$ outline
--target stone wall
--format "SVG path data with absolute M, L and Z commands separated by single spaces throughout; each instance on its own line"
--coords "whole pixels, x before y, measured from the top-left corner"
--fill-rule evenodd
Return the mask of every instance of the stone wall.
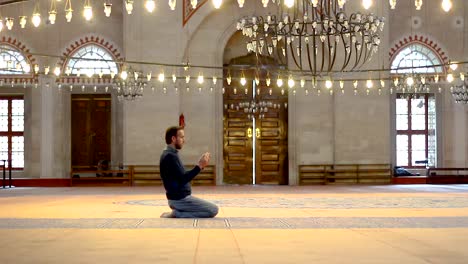
M 231 58 L 246 55 L 245 46 L 240 46 L 241 41 L 228 42 L 236 31 L 236 21 L 243 16 L 260 13 L 264 10 L 260 2 L 247 1 L 241 10 L 235 1 L 225 2 L 220 10 L 215 10 L 209 2 L 203 5 L 192 17 L 186 26 L 182 26 L 182 2 L 178 1 L 176 11 L 170 11 L 166 2 L 158 3 L 154 14 L 148 14 L 139 3 L 135 3 L 134 14 L 128 15 L 122 7 L 122 1 L 113 1 L 112 15 L 107 19 L 102 12 L 100 4 L 94 3 L 95 18 L 87 23 L 77 11 L 71 23 L 66 23 L 62 13 L 54 26 L 42 24 L 39 28 L 33 28 L 28 20 L 27 29 L 20 29 L 17 23 L 12 31 L 2 31 L 0 35 L 20 40 L 35 54 L 43 53 L 61 56 L 73 44 L 88 36 L 95 36 L 105 39 L 117 50 L 121 58 L 131 61 L 157 62 L 178 65 L 187 61 L 192 65 L 221 66 Z M 306 97 L 303 91 L 298 91 L 297 95 L 289 97 L 289 148 L 290 184 L 297 184 L 297 166 L 301 164 L 342 163 L 394 163 L 394 121 L 392 107 L 394 97 L 388 93 L 389 81 L 381 96 L 374 89 L 370 95 L 366 95 L 364 82 L 360 80 L 358 96 L 353 95 L 351 82 L 345 82 L 345 95 L 338 92 L 331 95 L 321 86 L 322 95 L 318 96 L 311 83 L 307 84 L 310 94 Z M 142 99 L 135 102 L 118 102 L 114 94 L 112 109 L 112 162 L 130 164 L 154 164 L 158 162 L 160 152 L 164 147 L 164 132 L 168 126 L 177 125 L 179 115 L 183 113 L 186 121 L 186 144 L 181 154 L 186 164 L 194 164 L 202 152 L 210 151 L 217 169 L 218 183 L 222 183 L 223 149 L 222 82 L 213 85 L 209 77 L 214 75 L 222 77 L 222 69 L 204 69 L 205 81 L 201 86 L 192 80 L 188 86 L 181 78 L 174 84 L 168 79 L 162 84 L 155 80 L 145 91 Z M 25 95 L 25 177 L 67 178 L 71 162 L 70 129 L 70 94 L 82 92 L 76 89 L 71 92 L 65 89 L 60 94 L 52 76 L 42 76 L 39 80 L 39 87 L 13 90 L 2 88 L 1 93 L 8 94 L 19 92 Z M 388 10 L 387 2 L 375 5 L 370 12 L 386 17 L 386 25 L 379 52 L 367 68 L 389 67 L 389 52 L 401 39 L 417 33 L 428 36 L 442 48 L 452 60 L 466 60 L 466 35 L 457 23 L 465 18 L 461 8 L 454 8 L 450 14 L 442 14 L 437 3 L 424 2 L 423 11 L 416 11 L 409 1 L 398 1 L 397 10 Z M 447 87 L 443 86 L 444 92 L 438 96 L 439 166 L 468 166 L 468 108 L 454 104 Z M 167 77 L 172 74 L 197 76 L 202 71 L 198 68 L 191 68 L 187 73 L 179 67 L 163 67 L 152 65 L 137 66 L 154 76 L 163 71 Z M 2 15 L 18 17 L 22 10 L 16 6 L 2 7 Z M 56 58 L 35 56 L 39 64 L 53 66 L 59 62 Z M 364 79 L 389 73 L 365 72 L 347 77 Z M 350 2 L 347 11 L 362 9 L 356 3 Z M 42 14 L 46 14 L 49 4 L 41 0 Z M 411 26 L 415 17 L 419 17 L 419 26 Z M 463 1 L 453 1 L 459 5 Z

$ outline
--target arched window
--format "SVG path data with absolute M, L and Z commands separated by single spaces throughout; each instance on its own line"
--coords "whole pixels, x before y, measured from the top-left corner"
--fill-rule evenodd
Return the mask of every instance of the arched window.
M 442 64 L 442 63 L 436 53 L 426 46 L 418 43 L 414 43 L 407 46 L 402 49 L 395 57 L 392 62 L 391 67 L 391 73 L 442 73 L 443 71 L 442 66 L 432 67 L 423 67 L 425 66 L 438 65 Z M 406 69 L 399 69 L 407 67 L 420 67 L 422 68 Z
M 415 94 L 397 94 L 395 103 L 396 115 L 396 165 L 413 168 L 428 166 L 436 166 L 437 156 L 436 133 L 436 110 L 435 95 L 431 93 L 417 93 Z M 413 43 L 403 48 L 394 58 L 391 65 L 391 73 L 396 74 L 435 74 L 444 72 L 443 66 L 401 69 L 399 69 L 405 67 L 417 67 L 424 66 L 441 65 L 442 63 L 437 54 L 431 48 L 419 43 Z
M 89 44 L 80 48 L 70 56 L 73 57 L 68 61 L 67 66 L 71 72 L 71 74 L 85 74 L 92 75 L 101 73 L 104 74 L 111 74 L 111 72 L 117 73 L 118 69 L 117 65 L 112 56 L 108 51 L 101 47 L 97 45 L 93 44 Z
M 29 63 L 23 55 L 18 50 L 13 47 L 9 45 L 4 44 L 0 44 L 0 74 L 6 74 L 10 75 L 13 74 L 17 75 L 20 74 L 30 74 L 31 67 Z

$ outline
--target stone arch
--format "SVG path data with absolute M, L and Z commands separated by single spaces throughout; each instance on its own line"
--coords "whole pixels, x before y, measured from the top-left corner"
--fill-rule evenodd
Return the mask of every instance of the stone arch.
M 77 40 L 71 42 L 67 48 L 63 51 L 58 64 L 63 73 L 68 62 L 68 58 L 74 54 L 78 50 L 87 45 L 93 44 L 98 46 L 102 48 L 108 52 L 112 56 L 118 67 L 120 67 L 124 59 L 115 44 L 103 37 L 95 35 L 91 35 L 82 37 Z M 102 78 L 87 78 L 84 81 L 82 78 L 74 76 L 72 77 L 65 76 L 60 78 L 59 82 L 64 83 L 71 83 L 69 84 L 77 83 L 98 84 L 102 84 L 111 83 L 112 81 L 110 77 Z
M 31 67 L 31 71 L 30 74 L 16 76 L 12 75 L 9 75 L 5 78 L 1 78 L 1 80 L 7 83 L 28 83 L 28 84 L 37 82 L 37 76 L 34 75 L 33 70 L 33 66 L 37 61 L 35 57 L 31 53 L 29 48 L 27 48 L 25 44 L 15 38 L 4 36 L 0 39 L 0 44 L 4 44 L 10 46 L 15 49 L 19 51 L 25 58 L 28 62 Z
M 183 54 L 182 58 L 186 58 L 190 50 L 195 43 L 197 36 L 200 32 L 200 29 L 207 25 L 217 28 L 222 28 L 222 32 L 218 31 L 220 33 L 214 36 L 217 38 L 210 41 L 216 44 L 216 49 L 209 51 L 215 54 L 213 63 L 218 66 L 222 66 L 223 60 L 224 50 L 229 40 L 237 30 L 237 23 L 240 18 L 251 15 L 253 10 L 262 10 L 262 12 L 269 13 L 276 12 L 274 5 L 270 5 L 265 9 L 260 1 L 246 1 L 243 8 L 239 8 L 237 1 L 230 0 L 223 3 L 222 8 L 216 9 L 211 5 L 209 4 L 200 9 L 191 17 L 190 22 L 185 25 L 185 27 L 191 27 L 196 28 L 190 34 L 185 45 L 183 48 Z M 219 16 L 223 18 L 219 23 L 212 23 Z M 232 20 L 228 19 L 230 17 L 234 18 Z
M 430 38 L 429 37 L 415 34 L 404 38 L 396 42 L 390 50 L 389 53 L 390 64 L 394 60 L 396 55 L 401 51 L 408 46 L 412 44 L 419 44 L 423 45 L 428 48 L 438 57 L 439 61 L 443 64 L 448 65 L 448 57 L 446 53 L 438 43 Z M 446 72 L 447 66 L 442 67 Z

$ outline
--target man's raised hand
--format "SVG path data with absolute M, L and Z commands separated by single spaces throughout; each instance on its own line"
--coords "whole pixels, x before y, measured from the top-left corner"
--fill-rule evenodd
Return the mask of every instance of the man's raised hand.
M 211 153 L 207 152 L 203 154 L 202 155 L 199 160 L 198 164 L 201 169 L 203 169 L 208 165 L 210 158 L 210 154 Z

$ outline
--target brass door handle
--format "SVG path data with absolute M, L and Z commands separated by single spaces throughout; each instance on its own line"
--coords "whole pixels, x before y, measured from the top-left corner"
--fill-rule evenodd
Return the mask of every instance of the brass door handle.
M 256 128 L 256 132 L 255 130 L 256 134 L 256 138 L 260 138 L 261 133 L 260 132 L 260 128 Z
M 248 138 L 252 138 L 252 128 L 249 127 L 247 130 L 247 134 Z

